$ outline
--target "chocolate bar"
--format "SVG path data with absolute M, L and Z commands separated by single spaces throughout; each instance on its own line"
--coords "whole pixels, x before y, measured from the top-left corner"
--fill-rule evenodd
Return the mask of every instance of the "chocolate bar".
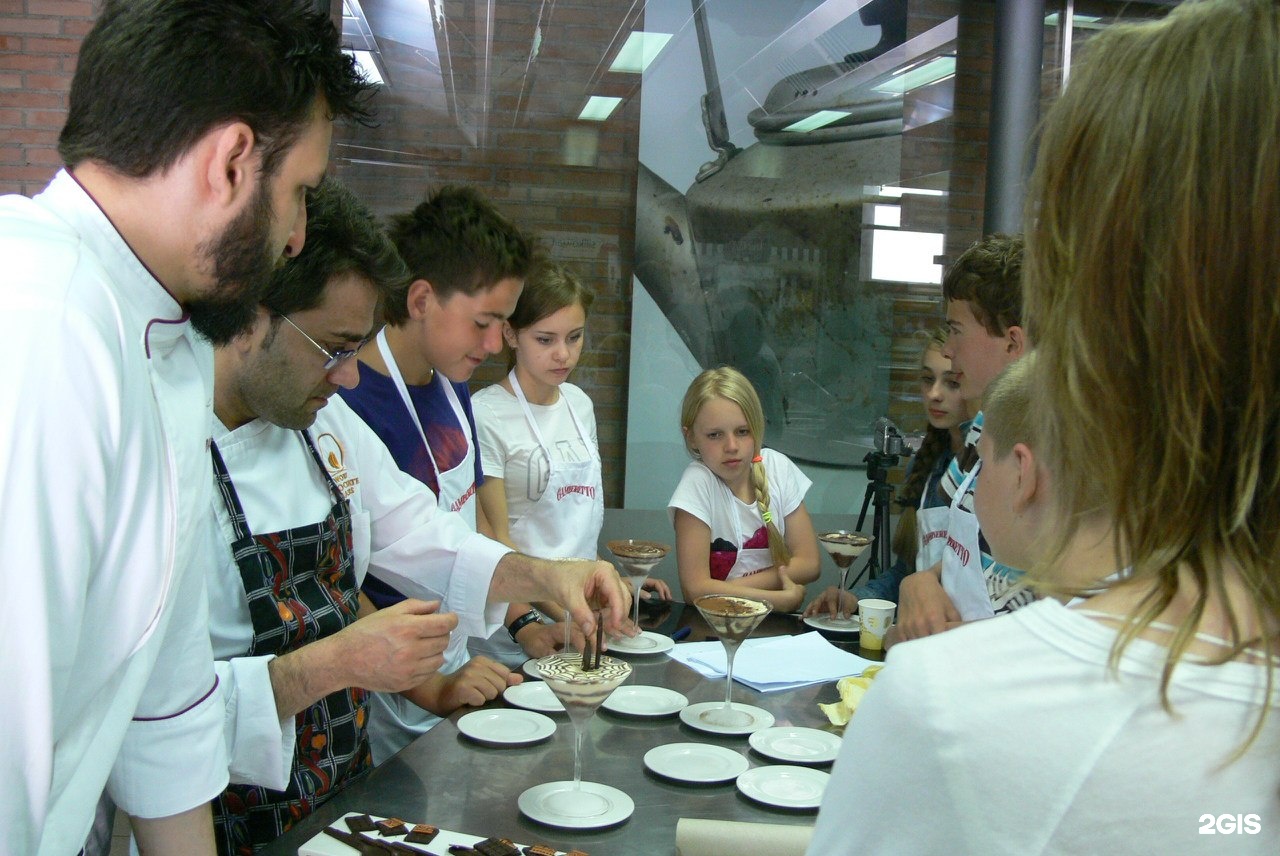
M 375 824 L 368 814 L 357 815 L 349 816 L 344 820 L 351 833 L 371 832 L 375 830 Z
M 399 835 L 408 831 L 408 827 L 401 819 L 392 817 L 377 821 L 375 825 L 380 835 L 385 836 Z
M 482 856 L 521 856 L 519 851 L 509 839 L 505 839 L 490 837 L 473 845 L 474 850 Z
M 423 824 L 419 824 L 414 826 L 405 838 L 405 842 L 415 844 L 428 844 L 438 835 L 439 831 L 438 827 L 431 825 Z

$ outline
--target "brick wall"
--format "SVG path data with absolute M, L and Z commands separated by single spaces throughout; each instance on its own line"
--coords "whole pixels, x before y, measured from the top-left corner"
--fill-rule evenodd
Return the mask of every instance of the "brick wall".
M 0 193 L 33 194 L 43 187 L 61 165 L 56 149 L 57 136 L 65 119 L 66 101 L 80 40 L 90 27 L 97 7 L 87 0 L 0 0 Z

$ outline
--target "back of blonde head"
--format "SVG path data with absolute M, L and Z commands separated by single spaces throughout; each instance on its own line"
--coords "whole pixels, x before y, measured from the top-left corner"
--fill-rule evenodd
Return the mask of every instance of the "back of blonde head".
M 761 455 L 765 423 L 762 406 L 757 393 L 748 379 L 736 369 L 723 366 L 703 371 L 692 381 L 684 396 L 681 409 L 681 425 L 686 437 L 686 447 L 694 454 L 688 442 L 688 435 L 703 406 L 712 399 L 725 399 L 737 405 L 742 411 L 755 444 L 757 457 Z M 773 565 L 786 565 L 792 557 L 773 518 L 767 476 L 763 462 L 753 462 L 752 467 L 752 482 L 756 495 L 756 504 L 765 522 Z
M 1153 582 L 1153 593 L 1131 619 L 1130 634 L 1151 621 L 1179 589 L 1179 568 L 1194 582 L 1197 607 L 1172 646 L 1171 663 L 1179 658 L 1206 596 L 1222 596 L 1225 574 L 1239 574 L 1253 614 L 1232 616 L 1233 626 L 1275 627 L 1280 610 L 1280 446 L 1280 296 L 1280 10 L 1273 0 L 1213 0 L 1183 4 L 1158 23 L 1113 27 L 1096 37 L 1063 97 L 1050 111 L 1041 140 L 1028 211 L 1025 308 L 1030 335 L 1040 351 L 1036 375 L 1038 433 L 1056 478 L 1068 537 L 1082 522 L 1110 521 L 1136 577 Z M 1273 639 L 1243 639 L 1238 632 L 1233 642 L 1274 648 Z

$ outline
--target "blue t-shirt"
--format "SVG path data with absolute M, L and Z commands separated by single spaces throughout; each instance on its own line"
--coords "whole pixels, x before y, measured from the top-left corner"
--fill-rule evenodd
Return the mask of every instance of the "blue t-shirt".
M 342 389 L 338 392 L 344 400 L 383 441 L 401 470 L 423 483 L 438 495 L 437 471 L 446 472 L 455 468 L 465 459 L 468 449 L 479 449 L 469 390 L 465 383 L 453 383 L 437 372 L 430 383 L 406 386 L 436 463 L 433 469 L 416 426 L 405 407 L 393 379 L 359 362 L 359 384 L 352 389 Z M 404 595 L 370 575 L 366 576 L 362 589 L 380 609 L 404 599 Z M 459 424 L 444 387 L 445 382 L 451 383 L 469 424 L 465 428 Z M 474 455 L 476 487 L 484 483 L 479 451 Z

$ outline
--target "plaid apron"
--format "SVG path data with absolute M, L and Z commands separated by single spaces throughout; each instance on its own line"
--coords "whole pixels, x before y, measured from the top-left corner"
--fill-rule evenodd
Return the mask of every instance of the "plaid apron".
M 211 445 L 215 481 L 233 523 L 235 539 L 231 547 L 247 596 L 254 634 L 246 656 L 283 655 L 315 640 L 335 634 L 357 619 L 358 591 L 352 561 L 352 537 L 349 505 L 327 472 L 307 431 L 298 432 L 324 477 L 335 500 L 328 516 L 320 523 L 257 536 L 249 531 L 244 512 L 216 444 Z M 295 715 L 296 745 L 289 784 L 284 792 L 251 785 L 232 784 L 213 804 L 218 852 L 224 856 L 246 856 L 275 839 L 346 786 L 368 772 L 372 765 L 366 728 L 368 693 L 358 687 L 332 693 Z

